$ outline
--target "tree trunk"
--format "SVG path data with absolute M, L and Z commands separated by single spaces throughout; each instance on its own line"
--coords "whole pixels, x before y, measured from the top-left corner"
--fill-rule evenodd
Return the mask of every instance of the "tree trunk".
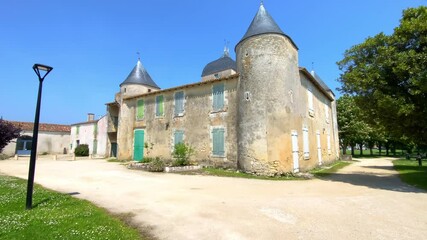
M 351 155 L 354 156 L 354 145 L 352 145 L 351 148 Z
M 379 156 L 381 156 L 382 147 L 380 143 L 378 146 L 379 150 Z
M 373 156 L 373 147 L 368 148 L 370 149 L 370 156 Z
M 360 156 L 363 156 L 363 144 L 359 144 L 360 154 Z

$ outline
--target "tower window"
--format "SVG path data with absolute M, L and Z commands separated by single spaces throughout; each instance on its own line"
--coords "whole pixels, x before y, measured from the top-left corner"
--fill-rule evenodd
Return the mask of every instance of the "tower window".
M 213 111 L 219 111 L 223 110 L 224 106 L 224 83 L 213 84 L 212 95 L 213 93 Z

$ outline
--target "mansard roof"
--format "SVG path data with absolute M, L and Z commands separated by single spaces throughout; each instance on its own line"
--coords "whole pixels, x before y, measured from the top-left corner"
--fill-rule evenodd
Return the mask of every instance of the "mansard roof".
M 204 68 L 202 72 L 202 77 L 216 73 L 226 70 L 231 69 L 237 72 L 237 65 L 235 61 L 229 57 L 229 55 L 225 53 L 223 56 L 218 59 L 207 64 Z
M 257 13 L 253 19 L 247 31 L 243 37 L 236 46 L 240 44 L 243 41 L 251 37 L 264 34 L 279 34 L 284 36 L 288 38 L 297 50 L 298 48 L 289 36 L 286 35 L 280 28 L 275 21 L 267 11 L 264 7 L 264 6 L 265 5 L 261 4 Z
M 151 77 L 143 66 L 140 60 L 138 58 L 138 61 L 136 65 L 128 76 L 120 85 L 120 87 L 124 85 L 131 84 L 138 84 L 152 87 L 160 89 L 157 84 L 153 81 Z

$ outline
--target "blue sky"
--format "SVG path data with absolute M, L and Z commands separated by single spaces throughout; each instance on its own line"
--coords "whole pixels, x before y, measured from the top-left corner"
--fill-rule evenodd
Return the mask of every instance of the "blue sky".
M 25 0 L 0 0 L 0 11 L 0 116 L 7 120 L 33 121 L 37 96 L 38 80 L 32 69 L 34 63 L 46 64 L 54 68 L 44 81 L 40 122 L 48 123 L 69 124 L 85 121 L 87 113 L 94 113 L 97 117 L 106 113 L 105 103 L 113 101 L 114 95 L 119 89 L 119 85 L 127 76 L 138 61 L 136 52 L 141 52 L 141 61 L 155 82 L 163 89 L 199 81 L 204 66 L 222 55 L 225 38 L 229 43 L 231 55 L 235 59 L 234 47 L 245 33 L 259 7 L 260 0 L 223 0 L 207 1 L 185 0 L 120 1 L 106 0 L 102 1 L 86 0 L 61 1 L 53 0 L 35 1 Z M 391 33 L 398 24 L 404 9 L 427 4 L 427 0 L 363 0 L 353 1 L 331 0 L 302 0 L 298 1 L 264 0 L 264 6 L 285 33 L 290 36 L 299 48 L 299 64 L 309 70 L 313 68 L 339 97 L 339 92 L 335 90 L 340 84 L 336 81 L 340 73 L 336 64 L 343 56 L 345 50 L 380 32 Z

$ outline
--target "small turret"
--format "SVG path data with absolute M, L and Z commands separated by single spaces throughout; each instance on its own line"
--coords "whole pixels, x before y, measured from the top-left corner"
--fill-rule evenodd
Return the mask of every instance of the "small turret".
M 126 79 L 120 84 L 120 89 L 122 94 L 126 96 L 141 94 L 148 92 L 155 91 L 161 88 L 154 82 L 149 74 L 143 66 L 139 58 L 137 63 Z
M 223 56 L 218 59 L 207 64 L 204 68 L 202 72 L 202 81 L 207 81 L 229 76 L 235 74 L 237 71 L 237 67 L 236 62 L 232 59 L 230 57 L 229 50 L 227 46 L 225 46 Z

